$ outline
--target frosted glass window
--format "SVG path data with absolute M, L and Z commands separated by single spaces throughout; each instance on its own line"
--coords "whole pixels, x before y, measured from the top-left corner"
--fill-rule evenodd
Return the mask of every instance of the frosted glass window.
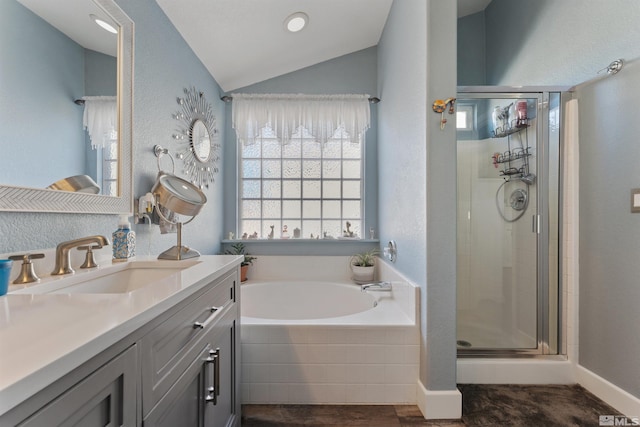
M 263 188 L 262 197 L 268 199 L 275 199 L 273 198 L 281 199 L 281 185 L 282 185 L 281 181 L 269 180 L 271 181 L 263 181 Z
M 257 220 L 245 220 L 244 222 L 243 220 L 243 225 L 247 231 L 243 232 L 248 236 L 246 237 L 242 235 L 239 237 L 246 238 L 253 235 L 257 232 L 259 237 L 260 233 L 260 234 L 261 221 Z
M 263 178 L 282 178 L 281 164 L 280 160 L 264 160 L 263 163 Z
M 336 180 L 334 181 L 325 181 L 323 187 L 323 199 L 341 199 L 341 181 Z
M 317 238 L 321 235 L 322 229 L 322 221 L 318 220 L 304 220 L 302 223 L 302 228 L 305 233 L 300 237 L 305 238 Z
M 328 159 L 328 158 L 333 159 L 339 159 L 342 157 L 341 152 L 342 145 L 341 141 L 330 140 L 326 142 L 323 148 L 323 158 Z
M 342 161 L 328 160 L 323 162 L 323 178 L 341 178 L 341 167 Z
M 344 199 L 360 199 L 361 190 L 360 181 L 357 181 L 343 181 L 343 191 L 342 195 Z
M 261 174 L 261 160 L 242 160 L 242 174 L 243 178 L 260 178 Z
M 101 155 L 97 155 L 99 162 L 102 157 L 101 164 L 102 162 L 102 168 L 98 163 L 98 170 L 102 170 L 102 189 L 101 194 L 109 196 L 117 196 L 118 187 L 117 183 L 118 177 L 118 144 L 110 144 L 103 148 Z M 97 178 L 101 178 L 99 172 Z
M 302 144 L 300 140 L 292 140 L 282 146 L 282 158 L 301 158 L 301 150 Z
M 302 154 L 303 158 L 312 158 L 317 159 L 321 158 L 321 144 L 316 142 L 309 142 L 303 144 L 302 149 Z
M 321 178 L 321 161 L 316 161 L 304 160 L 303 163 L 303 178 Z
M 294 198 L 299 200 L 301 197 L 301 181 L 283 181 L 283 193 L 282 197 L 286 199 Z
M 262 144 L 262 158 L 281 158 L 282 156 L 281 144 L 276 140 L 265 140 Z
M 272 129 L 263 129 L 260 137 L 253 144 L 239 144 L 239 237 L 249 238 L 255 236 L 259 239 L 281 239 L 283 228 L 287 227 L 288 238 L 316 239 L 327 236 L 342 237 L 348 220 L 351 230 L 361 237 L 363 214 L 362 175 L 362 142 L 352 142 L 347 133 L 339 129 L 327 143 L 320 143 L 304 129 L 300 128 L 286 144 L 281 144 Z
M 324 201 L 323 206 L 323 210 L 322 214 L 323 218 L 332 219 L 339 219 L 341 216 L 341 201 Z
M 350 141 L 343 141 L 343 153 L 342 157 L 346 159 L 349 158 L 353 158 L 360 159 L 362 156 L 361 144 L 357 143 L 354 143 Z
M 256 144 L 245 145 L 242 150 L 242 157 L 245 158 L 259 158 L 261 155 L 261 145 L 257 143 L 254 143 Z
M 283 203 L 283 218 L 300 218 L 301 212 L 301 202 L 298 200 L 284 200 Z
M 314 198 L 319 199 L 321 196 L 321 180 L 310 180 L 303 182 L 303 197 L 306 199 Z
M 244 180 L 242 188 L 242 199 L 255 198 L 260 198 L 260 186 L 261 182 L 257 180 L 251 180 L 253 181 Z
M 303 207 L 302 214 L 303 218 L 321 218 L 321 205 L 320 201 L 303 201 Z
M 302 166 L 300 160 L 284 160 L 283 163 L 283 175 L 282 177 L 287 179 L 300 178 L 301 176 L 301 172 Z
M 262 217 L 270 219 L 277 219 L 281 218 L 281 200 L 264 200 L 262 207 Z
M 260 200 L 244 200 L 242 208 L 242 212 L 243 218 L 261 218 Z
M 346 178 L 356 178 L 356 179 L 361 177 L 361 164 L 360 160 L 351 161 L 353 160 L 343 161 L 343 177 Z
M 342 215 L 346 218 L 360 218 L 361 212 L 360 202 L 350 201 L 343 201 L 343 210 Z

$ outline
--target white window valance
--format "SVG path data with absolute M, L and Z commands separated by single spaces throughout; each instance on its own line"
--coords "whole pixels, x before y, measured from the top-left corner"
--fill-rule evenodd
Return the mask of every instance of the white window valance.
M 83 125 L 89 135 L 93 149 L 104 148 L 117 141 L 118 137 L 117 132 L 117 117 L 116 96 L 86 96 L 82 98 L 85 102 L 84 104 Z
M 369 96 L 348 94 L 340 95 L 273 94 L 253 94 L 233 93 L 232 126 L 236 131 L 239 141 L 249 144 L 253 143 L 260 136 L 261 128 L 270 127 L 282 143 L 287 143 L 291 137 L 301 126 L 315 137 L 318 142 L 325 142 L 333 137 L 337 130 L 343 130 L 355 141 L 359 140 L 370 126 L 370 115 Z

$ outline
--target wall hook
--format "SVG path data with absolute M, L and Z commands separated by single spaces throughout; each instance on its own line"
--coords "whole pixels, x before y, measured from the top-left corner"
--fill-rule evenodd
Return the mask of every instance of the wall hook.
M 444 130 L 447 120 L 444 115 L 444 113 L 447 109 L 447 104 L 449 107 L 448 114 L 455 114 L 455 104 L 456 98 L 448 98 L 445 100 L 441 100 L 439 99 L 434 101 L 432 108 L 434 112 L 441 114 L 440 127 L 441 130 Z

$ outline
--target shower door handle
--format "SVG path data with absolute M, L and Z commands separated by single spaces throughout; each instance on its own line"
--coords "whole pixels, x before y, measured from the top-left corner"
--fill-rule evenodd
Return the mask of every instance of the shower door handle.
M 532 218 L 532 232 L 538 234 L 540 234 L 541 228 L 541 215 L 533 215 Z

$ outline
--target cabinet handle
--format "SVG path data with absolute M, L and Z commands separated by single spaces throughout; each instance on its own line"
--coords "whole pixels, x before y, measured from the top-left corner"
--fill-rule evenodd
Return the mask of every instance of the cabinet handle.
M 208 324 L 212 321 L 215 316 L 216 312 L 222 307 L 218 307 L 212 306 L 214 307 L 210 307 L 207 311 L 211 313 L 207 319 L 203 322 L 197 322 L 199 321 L 194 322 L 193 327 L 193 329 L 203 329 L 208 326 Z
M 209 354 L 205 362 L 205 374 L 206 378 L 211 380 L 208 386 L 206 384 L 207 381 L 205 381 L 205 403 L 211 403 L 216 406 L 217 402 L 217 395 L 220 393 L 217 389 L 217 378 L 219 371 L 219 349 L 215 350 L 209 350 Z M 207 375 L 207 367 L 212 365 L 210 375 Z
M 220 375 L 221 355 L 221 351 L 218 347 L 215 351 L 217 360 L 215 366 L 215 371 L 214 384 L 216 396 L 220 395 Z

